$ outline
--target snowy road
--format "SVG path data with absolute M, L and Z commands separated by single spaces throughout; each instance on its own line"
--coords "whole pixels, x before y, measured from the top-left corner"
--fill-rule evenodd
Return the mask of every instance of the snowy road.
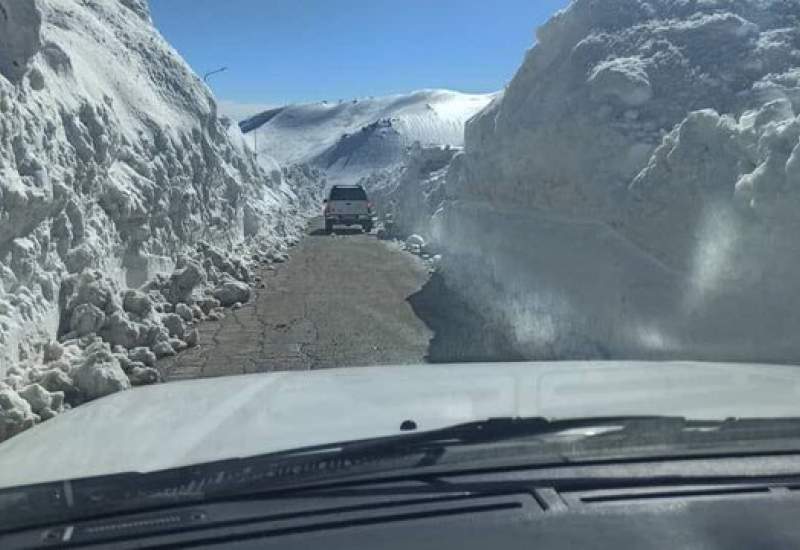
M 290 262 L 259 271 L 266 288 L 258 290 L 255 298 L 241 309 L 230 312 L 222 322 L 207 322 L 200 325 L 200 345 L 174 358 L 162 360 L 159 366 L 166 380 L 173 380 L 281 370 L 491 359 L 512 359 L 502 341 L 488 331 L 469 310 L 449 293 L 438 276 L 431 277 L 422 261 L 403 251 L 395 244 L 380 241 L 374 236 L 354 231 L 334 236 L 324 235 L 317 220 L 310 228 L 307 236 L 291 253 Z

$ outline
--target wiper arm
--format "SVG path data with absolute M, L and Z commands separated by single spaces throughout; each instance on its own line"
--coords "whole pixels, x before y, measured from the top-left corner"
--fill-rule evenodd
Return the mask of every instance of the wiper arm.
M 342 453 L 408 451 L 418 450 L 435 447 L 469 445 L 498 442 L 516 439 L 554 434 L 571 430 L 586 429 L 595 427 L 618 426 L 622 429 L 635 424 L 647 424 L 651 430 L 656 423 L 662 429 L 683 428 L 688 421 L 682 417 L 656 416 L 618 416 L 614 417 L 596 417 L 559 420 L 552 420 L 542 417 L 503 417 L 465 423 L 430 431 L 392 436 L 379 439 L 348 443 L 336 446 Z
M 414 466 L 420 467 L 435 465 L 448 449 L 522 439 L 535 441 L 537 437 L 556 435 L 571 431 L 572 442 L 589 446 L 596 440 L 601 446 L 603 437 L 613 437 L 629 444 L 650 445 L 668 442 L 676 444 L 727 444 L 758 439 L 800 437 L 800 418 L 729 418 L 722 420 L 693 420 L 678 416 L 649 415 L 645 416 L 624 416 L 594 417 L 552 420 L 542 417 L 502 417 L 455 425 L 425 432 L 404 434 L 369 440 L 346 443 L 318 449 L 351 458 L 423 455 Z M 596 431 L 590 428 L 611 428 Z

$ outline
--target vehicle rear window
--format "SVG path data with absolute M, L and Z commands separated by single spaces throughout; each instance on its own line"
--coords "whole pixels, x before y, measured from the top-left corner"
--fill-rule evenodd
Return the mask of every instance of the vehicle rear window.
M 350 201 L 366 201 L 367 197 L 363 188 L 338 188 L 336 187 L 331 190 L 330 200 L 335 201 L 341 200 Z

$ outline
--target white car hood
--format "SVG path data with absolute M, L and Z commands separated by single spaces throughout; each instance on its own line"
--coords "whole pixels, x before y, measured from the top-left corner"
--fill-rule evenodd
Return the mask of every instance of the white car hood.
M 216 460 L 255 455 L 312 445 L 397 434 L 402 420 L 413 419 L 422 431 L 490 417 L 510 416 L 559 418 L 622 415 L 676 415 L 699 418 L 800 416 L 800 368 L 762 365 L 732 365 L 695 363 L 599 362 L 434 365 L 359 368 L 247 375 L 169 383 L 123 392 L 80 406 L 0 444 L 0 487 L 132 471 L 144 472 Z

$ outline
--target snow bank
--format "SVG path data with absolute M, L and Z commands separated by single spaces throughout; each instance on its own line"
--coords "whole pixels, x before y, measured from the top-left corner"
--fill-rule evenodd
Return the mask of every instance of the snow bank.
M 282 255 L 287 245 L 299 237 L 306 213 L 323 183 L 319 173 L 307 167 L 291 167 L 267 174 L 259 166 L 235 125 L 219 120 L 211 92 L 153 28 L 145 0 L 112 0 L 81 2 L 72 0 L 0 1 L 0 381 L 0 440 L 73 404 L 158 378 L 152 367 L 155 356 L 171 354 L 197 341 L 192 324 L 203 318 L 219 316 L 220 297 L 245 300 L 253 261 Z
M 531 357 L 672 357 L 791 361 L 800 359 L 800 242 L 797 238 L 800 168 L 800 3 L 795 0 L 710 0 L 702 2 L 677 2 L 670 0 L 576 0 L 538 31 L 538 40 L 504 94 L 467 124 L 464 155 L 455 158 L 449 176 L 453 198 L 439 218 L 439 231 L 447 244 L 446 262 L 450 278 L 487 313 L 505 322 L 522 350 Z
M 446 180 L 451 161 L 459 149 L 450 147 L 424 147 L 417 143 L 406 151 L 401 162 L 398 166 L 374 173 L 358 182 L 366 188 L 376 206 L 376 214 L 380 220 L 392 219 L 394 226 L 394 237 L 407 236 L 418 233 L 427 243 L 432 241 L 431 221 L 448 197 L 447 193 Z

